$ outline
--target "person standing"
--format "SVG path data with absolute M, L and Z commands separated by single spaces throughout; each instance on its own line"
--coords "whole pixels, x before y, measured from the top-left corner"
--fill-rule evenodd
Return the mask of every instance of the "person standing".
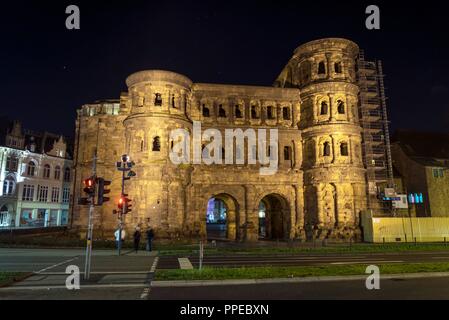
M 147 251 L 152 251 L 152 241 L 154 237 L 154 233 L 152 228 L 150 226 L 146 233 L 147 241 L 147 245 L 146 247 Z
M 123 244 L 124 238 L 125 240 L 126 233 L 124 229 L 121 230 L 121 232 L 119 227 L 115 232 L 114 234 L 117 246 L 117 249 L 121 249 Z M 120 237 L 120 232 L 121 234 L 121 240 Z
M 136 254 L 138 251 L 141 238 L 141 234 L 140 229 L 139 227 L 136 227 L 133 237 L 134 239 L 134 247 Z

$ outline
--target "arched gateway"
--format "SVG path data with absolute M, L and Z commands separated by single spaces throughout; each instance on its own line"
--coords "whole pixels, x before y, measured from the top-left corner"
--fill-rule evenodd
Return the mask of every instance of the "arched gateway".
M 221 193 L 213 196 L 208 200 L 206 214 L 206 236 L 210 239 L 221 239 L 236 240 L 237 238 L 238 213 L 239 209 L 237 201 L 231 196 L 225 193 Z
M 290 217 L 290 209 L 288 201 L 283 196 L 276 194 L 269 194 L 262 198 L 259 204 L 259 238 L 264 239 L 289 239 L 289 232 L 291 224 Z

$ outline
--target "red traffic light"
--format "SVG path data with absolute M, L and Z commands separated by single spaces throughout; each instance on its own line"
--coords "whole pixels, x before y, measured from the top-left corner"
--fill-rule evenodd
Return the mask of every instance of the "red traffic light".
M 95 192 L 95 179 L 92 177 L 91 177 L 84 180 L 83 181 L 84 186 L 85 186 L 83 190 L 86 193 L 90 196 L 93 196 Z

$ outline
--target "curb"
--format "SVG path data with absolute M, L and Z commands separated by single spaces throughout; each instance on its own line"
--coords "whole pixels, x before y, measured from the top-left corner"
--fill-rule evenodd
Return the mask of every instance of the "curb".
M 28 272 L 23 275 L 15 277 L 12 279 L 8 281 L 1 284 L 0 283 L 0 288 L 8 287 L 17 282 L 20 282 L 33 275 L 35 274 L 32 272 Z
M 343 281 L 366 280 L 368 274 L 366 275 L 333 276 L 300 277 L 290 278 L 278 278 L 256 279 L 241 279 L 219 280 L 187 280 L 165 281 L 151 281 L 151 287 L 178 287 L 201 286 L 239 285 L 269 284 L 292 283 L 328 282 L 339 281 Z M 428 278 L 449 277 L 449 272 L 429 272 L 427 273 L 392 274 L 381 275 L 381 280 L 396 279 L 411 279 Z

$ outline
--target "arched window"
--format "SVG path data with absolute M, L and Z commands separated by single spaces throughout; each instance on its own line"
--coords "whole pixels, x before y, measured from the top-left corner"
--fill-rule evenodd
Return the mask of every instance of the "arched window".
M 140 143 L 140 150 L 141 152 L 144 151 L 144 140 L 141 140 Z
M 220 103 L 219 108 L 219 117 L 221 118 L 225 118 L 226 116 L 226 112 L 222 105 Z
M 318 73 L 319 75 L 324 74 L 326 73 L 325 66 L 325 65 L 324 61 L 320 61 L 318 65 Z
M 50 178 L 50 165 L 46 164 L 44 165 L 43 176 L 45 178 Z
M 30 161 L 27 166 L 27 175 L 30 176 L 34 176 L 35 174 L 35 169 L 36 167 L 34 162 L 32 161 Z
M 238 118 L 242 118 L 242 113 L 240 109 L 239 105 L 236 105 L 235 108 L 235 117 Z
M 284 160 L 291 160 L 291 147 L 287 146 L 285 146 L 284 149 Z
M 331 150 L 329 142 L 325 142 L 323 145 L 323 156 L 330 156 Z
M 320 114 L 323 115 L 329 114 L 328 113 L 328 105 L 326 101 L 322 101 L 321 103 L 321 107 Z
M 225 157 L 225 150 L 223 147 L 221 150 L 221 157 L 224 163 Z
M 202 158 L 205 159 L 209 159 L 209 151 L 207 147 L 203 144 L 202 145 Z
M 152 151 L 160 151 L 160 138 L 161 137 L 157 136 L 153 138 Z
M 172 108 L 176 108 L 175 97 L 173 94 L 172 98 L 172 102 L 171 100 L 172 106 Z
M 10 177 L 8 177 L 4 180 L 3 187 L 3 195 L 12 195 L 14 191 L 15 186 L 15 182 L 14 178 Z
M 162 97 L 160 93 L 156 93 L 155 96 L 155 100 L 154 102 L 155 106 L 162 106 Z
M 335 74 L 336 73 L 340 73 L 338 74 L 342 73 L 342 66 L 341 62 L 336 62 L 334 65 Z
M 274 119 L 273 108 L 272 106 L 268 106 L 267 109 L 267 119 L 272 120 L 270 119 Z
M 345 105 L 343 101 L 341 100 L 337 100 L 337 110 L 339 114 L 344 114 L 345 112 Z
M 54 177 L 57 180 L 61 179 L 60 178 L 61 169 L 60 166 L 56 166 L 55 168 Z
M 69 167 L 66 167 L 64 171 L 64 181 L 66 182 L 70 182 L 71 178 L 71 171 Z
M 288 107 L 283 107 L 283 119 L 286 120 L 290 120 L 290 108 Z
M 340 152 L 341 156 L 348 156 L 349 153 L 348 148 L 348 143 L 344 142 L 340 144 Z
M 251 106 L 251 118 L 254 119 L 258 119 L 257 110 L 256 111 L 256 106 Z
M 202 109 L 202 113 L 203 117 L 210 117 L 210 113 L 208 108 L 204 105 L 206 104 L 203 104 Z

